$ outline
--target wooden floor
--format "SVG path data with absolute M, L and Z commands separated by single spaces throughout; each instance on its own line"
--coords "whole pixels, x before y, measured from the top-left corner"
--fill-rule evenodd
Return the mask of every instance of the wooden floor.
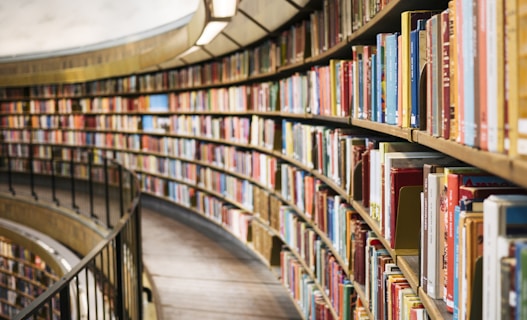
M 211 319 L 247 320 L 254 319 L 302 319 L 288 293 L 271 270 L 244 245 L 216 225 L 197 215 L 155 198 L 143 195 L 142 223 L 143 261 L 155 291 L 154 298 L 156 305 L 155 312 L 147 312 L 152 309 L 152 305 L 145 305 L 146 315 L 145 320 L 152 320 L 151 314 L 157 314 L 157 319 L 163 320 L 176 319 Z M 50 201 L 51 197 L 50 189 L 44 187 L 37 187 L 40 202 Z M 86 198 L 77 196 L 76 201 L 82 214 L 87 214 L 89 206 Z M 64 190 L 58 190 L 63 206 L 71 205 L 64 199 L 69 199 L 70 193 Z M 29 197 L 28 188 L 17 186 L 17 195 Z M 7 192 L 6 185 L 0 182 L 0 192 Z M 105 202 L 101 199 L 94 202 L 97 207 Z M 112 207 L 118 208 L 115 202 Z
M 144 262 L 150 273 L 157 291 L 161 308 L 159 319 L 301 319 L 287 291 L 280 283 L 272 272 L 244 246 L 236 243 L 234 239 L 202 221 L 180 210 L 173 211 L 168 216 L 144 207 L 142 212 L 143 230 L 143 252 Z

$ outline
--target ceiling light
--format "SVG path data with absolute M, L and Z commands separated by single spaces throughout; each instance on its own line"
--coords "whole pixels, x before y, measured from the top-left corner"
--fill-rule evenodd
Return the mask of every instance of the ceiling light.
M 224 29 L 228 22 L 222 21 L 211 21 L 209 22 L 208 22 L 199 38 L 196 43 L 196 45 L 205 45 L 209 43 L 211 41 Z
M 225 18 L 234 16 L 236 12 L 236 6 L 237 0 L 212 0 L 212 16 L 215 18 Z

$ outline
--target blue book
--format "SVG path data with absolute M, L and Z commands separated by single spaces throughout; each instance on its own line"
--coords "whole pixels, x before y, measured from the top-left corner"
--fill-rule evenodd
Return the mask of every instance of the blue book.
M 392 125 L 397 125 L 398 99 L 398 89 L 397 85 L 398 77 L 398 39 L 399 33 L 395 33 L 386 37 L 386 123 Z
M 154 129 L 153 116 L 149 115 L 143 115 L 142 118 L 142 130 L 145 131 L 151 131 Z
M 410 122 L 412 128 L 419 128 L 420 119 L 419 108 L 419 95 L 420 71 L 420 42 L 420 32 L 425 30 L 425 20 L 419 20 L 417 24 L 417 29 L 410 31 L 410 72 L 411 94 L 411 100 L 412 104 L 411 109 L 411 124 Z
M 334 223 L 333 219 L 334 215 L 334 198 L 328 196 L 326 200 L 328 201 L 326 202 L 327 208 L 327 220 L 328 224 L 327 226 L 328 238 L 333 241 L 333 236 L 334 234 L 333 229 Z
M 461 124 L 464 129 L 464 144 L 470 146 L 475 146 L 476 131 L 475 114 L 475 101 L 474 54 L 474 43 L 475 35 L 473 25 L 475 12 L 473 12 L 473 0 L 462 0 L 462 10 L 463 14 L 462 33 L 463 40 L 462 43 L 463 71 L 463 79 L 462 79 L 464 88 L 463 93 L 463 103 L 464 123 Z
M 386 39 L 390 34 L 385 33 L 377 34 L 377 42 L 376 65 L 376 91 L 377 89 L 376 98 L 376 106 L 377 114 L 375 118 L 377 122 L 384 123 L 386 114 Z
M 358 103 L 359 103 L 358 107 L 359 119 L 365 119 L 364 110 L 364 79 L 364 68 L 363 63 L 364 65 L 363 56 L 361 52 L 358 56 L 357 67 L 358 65 L 358 88 L 359 92 Z
M 169 107 L 168 94 L 155 94 L 149 96 L 149 111 L 158 112 L 167 112 L 169 111 Z
M 454 236 L 454 278 L 453 299 L 454 303 L 453 310 L 453 320 L 457 320 L 459 317 L 458 300 L 459 302 L 459 270 L 460 264 L 459 257 L 459 232 L 457 232 L 459 229 L 459 221 L 461 213 L 461 206 L 455 206 L 454 213 L 454 231 L 455 229 Z

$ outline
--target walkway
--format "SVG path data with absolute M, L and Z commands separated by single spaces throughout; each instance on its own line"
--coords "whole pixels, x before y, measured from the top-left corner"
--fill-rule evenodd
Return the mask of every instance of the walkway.
M 202 218 L 172 207 L 171 212 L 167 208 L 143 209 L 143 252 L 144 262 L 152 277 L 158 292 L 162 309 L 160 312 L 163 320 L 178 319 L 301 319 L 286 290 L 268 268 L 245 247 Z M 143 203 L 150 207 L 155 200 L 144 197 Z
M 143 242 L 143 260 L 156 290 L 157 311 L 159 320 L 211 319 L 247 320 L 254 319 L 302 319 L 287 292 L 275 275 L 245 246 L 214 224 L 201 217 L 160 200 L 149 196 L 143 196 L 142 224 Z M 51 195 L 49 188 L 39 186 L 36 190 L 41 202 L 49 202 Z M 76 200 L 81 213 L 87 212 L 89 207 L 87 200 L 77 196 Z M 16 186 L 20 195 L 27 198 L 30 194 L 27 187 Z M 69 190 L 59 190 L 59 198 L 69 199 L 70 195 Z M 7 192 L 6 185 L 0 182 L 0 191 Z M 145 311 L 149 314 L 156 313 L 149 311 L 151 306 L 145 305 Z M 105 202 L 101 200 L 94 203 L 97 207 Z

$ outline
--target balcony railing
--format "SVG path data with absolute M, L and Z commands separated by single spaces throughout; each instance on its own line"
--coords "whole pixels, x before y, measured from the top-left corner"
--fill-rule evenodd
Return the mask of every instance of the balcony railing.
M 66 274 L 17 314 L 13 319 L 142 319 L 142 280 L 140 202 L 140 190 L 137 176 L 112 159 L 114 154 L 108 153 L 104 154 L 80 147 L 33 145 L 29 143 L 2 143 L 0 158 L 0 189 L 6 193 L 10 193 L 14 199 L 18 197 L 67 209 L 71 209 L 83 218 L 93 221 L 107 231 L 103 239 Z

